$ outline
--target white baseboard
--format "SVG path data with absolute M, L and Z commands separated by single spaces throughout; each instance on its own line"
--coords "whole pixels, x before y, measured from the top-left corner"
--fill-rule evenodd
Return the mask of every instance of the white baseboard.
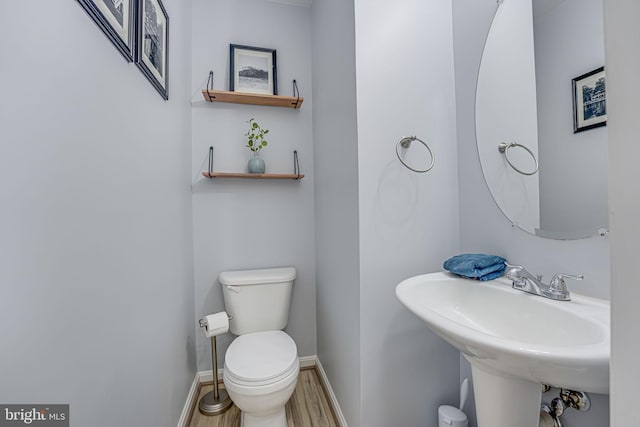
M 213 380 L 213 371 L 211 370 L 206 370 L 204 371 L 199 371 L 196 373 L 196 377 L 199 378 L 199 382 L 202 383 L 212 382 Z M 223 369 L 219 367 L 218 372 L 218 380 L 220 381 L 223 377 Z
M 187 423 L 188 423 L 191 410 L 194 404 L 195 399 L 197 399 L 197 395 L 199 390 L 199 386 L 200 380 L 197 372 L 190 388 L 190 389 L 180 417 L 178 422 L 177 427 L 188 427 Z
M 307 356 L 299 357 L 300 364 L 300 368 L 305 369 L 303 368 L 315 367 L 317 363 L 317 356 L 313 355 L 311 356 Z
M 331 406 L 337 419 L 337 421 L 340 427 L 348 427 L 345 417 L 341 410 L 340 406 L 333 390 L 331 386 L 325 371 L 319 359 L 315 356 L 316 362 L 316 369 L 319 375 L 325 389 L 328 395 L 329 403 Z
M 315 367 L 318 373 L 324 389 L 327 391 L 329 402 L 340 427 L 348 427 L 345 419 L 338 402 L 324 370 L 317 356 L 304 356 L 299 358 L 301 368 L 306 368 Z M 186 424 L 188 423 L 191 410 L 195 405 L 195 401 L 200 388 L 200 384 L 213 381 L 213 370 L 197 371 L 190 389 L 180 418 L 176 427 L 190 427 Z M 218 377 L 220 380 L 223 376 L 223 369 L 218 369 Z

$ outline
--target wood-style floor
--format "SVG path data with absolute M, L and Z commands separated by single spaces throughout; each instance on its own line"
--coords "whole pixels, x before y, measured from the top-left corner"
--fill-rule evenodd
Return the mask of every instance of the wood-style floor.
M 286 405 L 286 411 L 288 427 L 339 427 L 332 412 L 325 393 L 315 369 L 302 369 L 299 374 L 298 381 L 294 393 Z M 197 400 L 192 412 L 192 416 L 189 427 L 240 427 L 240 410 L 234 405 L 223 414 L 215 416 L 204 416 L 197 410 Z M 206 385 L 201 387 L 198 399 L 212 389 L 212 385 Z

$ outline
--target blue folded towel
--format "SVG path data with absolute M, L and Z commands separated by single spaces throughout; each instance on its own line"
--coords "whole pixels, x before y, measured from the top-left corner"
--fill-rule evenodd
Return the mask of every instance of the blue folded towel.
M 506 259 L 496 255 L 476 254 L 461 254 L 453 257 L 447 260 L 443 263 L 443 268 L 455 274 L 469 278 L 477 279 L 482 281 L 491 280 L 502 276 L 506 268 L 505 263 Z

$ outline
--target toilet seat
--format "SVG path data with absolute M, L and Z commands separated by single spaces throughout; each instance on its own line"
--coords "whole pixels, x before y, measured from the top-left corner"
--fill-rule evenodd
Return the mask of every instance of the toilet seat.
M 225 381 L 230 381 L 240 386 L 247 387 L 259 387 L 274 384 L 287 378 L 299 370 L 299 364 L 296 345 L 292 338 L 282 331 L 278 330 L 252 333 L 239 336 L 231 343 L 226 352 L 224 369 Z

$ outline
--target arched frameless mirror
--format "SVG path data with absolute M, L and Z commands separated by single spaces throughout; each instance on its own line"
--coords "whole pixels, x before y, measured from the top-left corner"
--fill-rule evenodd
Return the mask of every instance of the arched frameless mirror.
M 598 235 L 608 228 L 608 161 L 607 130 L 604 125 L 574 132 L 574 107 L 579 118 L 602 123 L 606 118 L 603 75 L 572 81 L 604 65 L 603 0 L 504 0 L 498 7 L 484 49 L 477 83 L 476 104 L 476 128 L 477 144 L 484 177 L 495 201 L 510 221 L 529 233 L 544 237 L 560 239 L 576 239 Z M 535 171 L 534 155 L 540 170 L 532 174 L 519 173 Z M 500 150 L 500 143 L 511 144 L 506 150 Z M 510 143 L 522 144 L 528 149 Z

